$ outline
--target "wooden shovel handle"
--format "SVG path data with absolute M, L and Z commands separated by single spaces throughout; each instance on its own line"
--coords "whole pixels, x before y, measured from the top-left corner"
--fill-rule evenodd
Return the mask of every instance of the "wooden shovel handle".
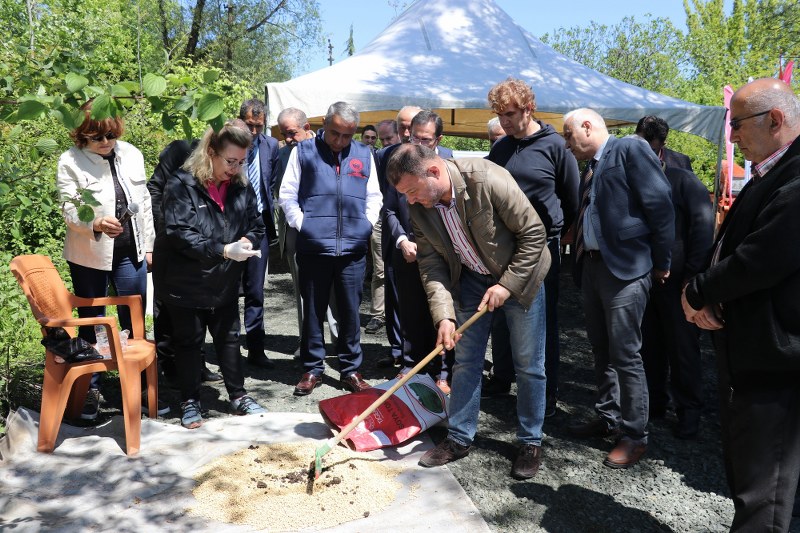
M 340 431 L 340 433 L 328 441 L 328 445 L 332 448 L 340 442 L 360 423 L 373 412 L 409 380 L 413 376 L 417 374 L 424 367 L 438 354 L 444 349 L 444 345 L 440 343 L 423 359 L 418 363 L 406 374 L 387 390 L 378 398 L 363 412 Z M 489 306 L 485 305 L 482 309 L 473 314 L 469 319 L 456 330 L 455 334 L 461 334 L 487 312 Z

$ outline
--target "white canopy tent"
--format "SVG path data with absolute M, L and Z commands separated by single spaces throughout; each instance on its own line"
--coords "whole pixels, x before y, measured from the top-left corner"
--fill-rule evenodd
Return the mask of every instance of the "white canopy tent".
M 608 77 L 561 55 L 521 27 L 491 0 L 418 0 L 361 51 L 336 64 L 285 82 L 267 84 L 268 124 L 273 127 L 281 110 L 290 107 L 301 108 L 311 119 L 312 125 L 318 126 L 331 103 L 345 100 L 361 112 L 361 126 L 395 116 L 403 105 L 414 105 L 435 110 L 443 118 L 445 134 L 486 137 L 486 121 L 494 115 L 488 110 L 487 93 L 492 86 L 510 76 L 525 80 L 534 88 L 537 110 L 535 116 L 561 131 L 563 115 L 574 108 L 589 107 L 600 113 L 610 126 L 635 123 L 644 115 L 656 115 L 666 120 L 672 129 L 695 134 L 717 144 L 722 140 L 725 108 L 699 105 L 658 94 Z

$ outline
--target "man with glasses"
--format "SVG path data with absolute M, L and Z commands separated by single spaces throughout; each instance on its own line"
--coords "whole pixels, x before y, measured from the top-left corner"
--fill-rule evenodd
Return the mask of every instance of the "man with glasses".
M 362 129 L 361 138 L 361 142 L 365 144 L 374 150 L 378 137 L 377 131 L 373 125 L 367 125 Z
M 339 337 L 336 350 L 340 365 L 340 382 L 346 388 L 355 392 L 369 387 L 358 371 L 362 363 L 363 353 L 360 342 L 359 306 L 361 301 L 368 243 L 374 223 L 378 220 L 382 200 L 371 150 L 364 144 L 352 140 L 358 126 L 359 113 L 347 102 L 336 102 L 329 107 L 322 129 L 315 138 L 301 142 L 290 155 L 280 189 L 280 203 L 289 225 L 298 230 L 296 252 L 304 314 L 300 356 L 305 372 L 293 391 L 297 395 L 308 395 L 320 384 L 324 366 L 325 351 L 322 324 L 330 293 L 333 287 L 339 313 Z
M 433 111 L 427 110 L 422 110 L 416 114 L 412 120 L 410 130 L 410 142 L 422 145 L 436 152 L 442 159 L 453 158 L 453 153 L 451 149 L 439 145 L 442 137 L 443 127 L 443 123 L 441 117 Z
M 239 118 L 245 122 L 253 138 L 243 170 L 255 192 L 258 208 L 262 215 L 266 230 L 261 242 L 253 249 L 261 249 L 261 255 L 252 257 L 247 260 L 242 278 L 242 286 L 244 294 L 244 324 L 246 332 L 247 361 L 251 365 L 266 369 L 272 369 L 275 365 L 266 355 L 264 347 L 265 334 L 263 313 L 264 297 L 264 286 L 268 271 L 269 255 L 269 245 L 276 237 L 273 200 L 272 196 L 274 172 L 278 159 L 278 145 L 275 139 L 264 135 L 265 121 L 264 103 L 257 99 L 251 99 L 244 102 L 240 108 Z
M 279 203 L 278 194 L 289 157 L 298 143 L 308 139 L 313 139 L 315 135 L 305 114 L 302 110 L 295 108 L 286 108 L 279 113 L 277 119 L 279 129 L 285 141 L 285 146 L 279 149 L 273 193 L 276 203 Z M 295 252 L 297 236 L 297 230 L 287 225 L 285 215 L 282 209 L 277 209 L 278 239 L 280 254 L 286 257 L 291 275 L 296 303 L 298 330 L 298 339 L 302 338 L 303 306 L 299 282 L 298 270 Z M 332 345 L 336 346 L 338 339 L 338 328 L 336 319 L 335 300 L 331 291 L 330 305 L 325 313 Z M 300 346 L 294 352 L 295 359 L 300 357 Z
M 392 265 L 391 254 L 395 253 L 388 226 L 385 224 L 386 212 L 382 209 L 381 224 L 381 249 L 384 266 L 384 315 L 387 339 L 390 345 L 390 354 L 384 358 L 378 360 L 376 365 L 380 368 L 390 368 L 402 364 L 404 349 L 404 340 L 402 334 L 397 302 L 398 302 L 397 286 Z M 422 109 L 416 106 L 404 106 L 397 114 L 393 131 L 394 135 L 390 138 L 388 134 L 390 130 L 384 125 L 381 136 L 384 148 L 375 154 L 376 163 L 378 168 L 378 177 L 381 190 L 385 197 L 390 188 L 386 180 L 386 164 L 393 151 L 403 143 L 410 143 L 412 118 Z M 387 121 L 383 121 L 379 127 Z
M 711 330 L 717 356 L 723 454 L 729 488 L 735 511 L 731 531 L 789 531 L 800 470 L 800 270 L 800 247 L 797 242 L 800 226 L 800 102 L 789 85 L 777 79 L 765 78 L 744 85 L 731 98 L 730 142 L 735 142 L 746 158 L 754 163 L 754 176 L 740 192 L 717 234 L 708 268 L 687 282 L 682 301 L 686 319 L 703 329 Z

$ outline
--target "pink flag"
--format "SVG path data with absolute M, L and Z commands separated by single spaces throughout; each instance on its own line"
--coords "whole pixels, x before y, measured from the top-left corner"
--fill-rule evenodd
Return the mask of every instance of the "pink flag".
M 734 149 L 733 145 L 730 141 L 730 103 L 734 90 L 729 84 L 724 89 L 724 104 L 726 108 L 725 129 L 725 148 L 728 170 L 728 179 L 723 192 L 723 197 L 729 205 L 732 198 L 732 184 L 734 172 Z
M 791 85 L 793 66 L 793 60 L 790 60 L 787 64 L 785 69 L 782 69 L 779 75 L 779 79 L 780 79 L 787 84 Z

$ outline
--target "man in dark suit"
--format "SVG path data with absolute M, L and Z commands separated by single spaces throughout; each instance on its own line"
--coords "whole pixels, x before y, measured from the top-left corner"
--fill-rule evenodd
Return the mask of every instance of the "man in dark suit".
M 658 117 L 651 115 L 640 118 L 634 133 L 645 139 L 651 146 L 659 158 L 666 167 L 683 169 L 693 172 L 690 159 L 687 155 L 667 148 L 666 143 L 669 127 L 666 121 Z
M 642 329 L 643 339 L 641 353 L 648 382 L 650 418 L 660 418 L 664 416 L 671 396 L 678 419 L 675 435 L 685 439 L 694 438 L 699 430 L 701 409 L 703 404 L 703 391 L 699 330 L 694 324 L 686 321 L 680 303 L 681 292 L 687 281 L 700 271 L 708 257 L 713 238 L 714 215 L 707 187 L 689 170 L 668 164 L 681 158 L 671 157 L 662 159 L 662 165 L 670 185 L 675 214 L 675 238 L 672 249 L 671 275 L 663 285 L 657 284 L 651 288 L 650 299 L 643 318 Z M 637 135 L 644 139 L 658 156 L 663 156 L 666 150 L 664 145 L 669 127 L 663 119 L 651 115 L 640 120 L 637 126 Z M 671 152 L 682 158 L 687 157 L 677 152 Z
M 377 361 L 377 366 L 383 368 L 389 368 L 403 364 L 404 340 L 402 336 L 398 305 L 397 285 L 394 275 L 391 256 L 394 252 L 388 227 L 383 224 L 385 217 L 385 209 L 381 210 L 381 249 L 384 261 L 384 313 L 387 339 L 390 345 L 391 352 L 388 356 Z M 411 135 L 410 131 L 412 118 L 422 109 L 416 106 L 405 106 L 398 111 L 392 136 L 390 131 L 382 122 L 378 126 L 380 139 L 384 147 L 375 154 L 375 159 L 381 191 L 385 195 L 389 186 L 386 179 L 386 165 L 391 154 L 402 143 L 409 143 Z
M 390 238 L 387 243 L 386 256 L 391 263 L 397 290 L 398 309 L 403 342 L 403 361 L 400 375 L 405 374 L 427 355 L 436 343 L 436 332 L 427 304 L 427 296 L 421 282 L 416 256 L 416 244 L 407 201 L 393 186 L 389 185 L 384 195 L 384 216 Z M 436 113 L 422 109 L 412 120 L 410 127 L 410 139 L 413 144 L 424 145 L 438 153 L 442 157 L 452 157 L 452 150 L 439 146 L 443 128 L 442 120 Z M 450 351 L 442 357 L 441 364 L 433 370 L 439 388 L 446 394 L 450 394 L 450 373 L 453 365 L 454 353 Z
M 736 143 L 746 158 L 754 163 L 753 177 L 741 191 L 718 232 L 708 268 L 687 283 L 682 301 L 687 320 L 712 332 L 719 370 L 721 434 L 727 479 L 735 510 L 731 531 L 788 531 L 800 472 L 800 278 L 800 210 L 800 103 L 789 85 L 771 77 L 750 82 L 734 93 L 730 103 L 730 141 Z
M 586 424 L 571 426 L 568 431 L 575 437 L 606 436 L 621 432 L 621 437 L 603 463 L 612 468 L 627 468 L 637 463 L 647 448 L 648 391 L 641 355 L 641 322 L 652 283 L 664 283 L 669 276 L 671 247 L 674 235 L 674 215 L 669 186 L 658 159 L 648 145 L 637 138 L 617 138 L 610 135 L 601 116 L 591 109 L 578 109 L 565 115 L 563 131 L 567 147 L 578 160 L 590 161 L 581 179 L 581 204 L 576 223 L 575 261 L 574 272 L 576 281 L 582 289 L 588 336 L 594 356 L 598 390 L 595 409 L 600 418 Z
M 267 369 L 275 367 L 264 351 L 265 334 L 263 313 L 264 297 L 264 285 L 268 270 L 270 242 L 276 239 L 275 223 L 273 218 L 274 208 L 272 195 L 274 175 L 278 160 L 278 145 L 275 139 L 264 135 L 265 120 L 264 103 L 257 99 L 251 99 L 244 102 L 240 108 L 240 118 L 245 122 L 253 137 L 253 142 L 247 158 L 246 174 L 256 194 L 257 203 L 267 230 L 260 244 L 261 255 L 248 258 L 242 278 L 242 286 L 244 294 L 244 321 L 248 354 L 247 361 L 252 365 Z
M 453 154 L 451 149 L 439 145 L 443 134 L 443 123 L 441 117 L 433 111 L 427 110 L 421 110 L 412 118 L 410 133 L 410 142 L 423 145 L 433 150 L 443 159 L 452 158 Z

